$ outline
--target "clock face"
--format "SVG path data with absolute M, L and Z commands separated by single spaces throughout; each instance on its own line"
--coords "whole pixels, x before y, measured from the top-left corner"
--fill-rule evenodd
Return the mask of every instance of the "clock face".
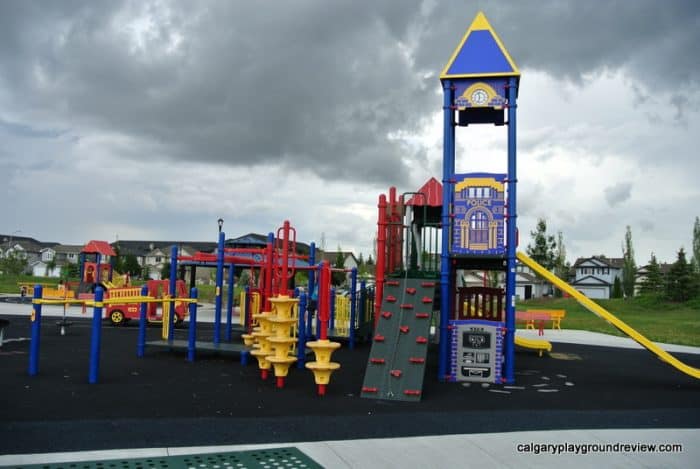
M 488 94 L 482 89 L 477 89 L 472 92 L 471 97 L 471 101 L 473 105 L 480 106 L 486 105 L 488 101 Z

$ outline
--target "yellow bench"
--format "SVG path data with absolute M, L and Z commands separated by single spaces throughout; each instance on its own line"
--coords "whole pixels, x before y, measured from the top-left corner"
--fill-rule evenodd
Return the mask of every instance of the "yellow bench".
M 561 322 L 564 318 L 566 314 L 566 311 L 561 309 L 529 309 L 525 312 L 547 315 L 552 322 L 552 329 L 556 329 L 561 330 Z M 531 326 L 529 324 L 525 327 L 534 329 L 534 322 Z

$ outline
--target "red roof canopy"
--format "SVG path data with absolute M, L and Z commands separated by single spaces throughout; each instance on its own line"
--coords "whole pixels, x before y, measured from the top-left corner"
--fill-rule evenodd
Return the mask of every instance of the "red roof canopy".
M 438 207 L 442 205 L 442 185 L 433 176 L 420 188 L 416 192 L 423 195 L 413 195 L 409 200 L 405 202 L 405 205 L 424 206 Z
M 96 254 L 111 256 L 116 256 L 115 252 L 109 243 L 105 241 L 91 240 L 85 245 L 81 251 L 81 253 Z

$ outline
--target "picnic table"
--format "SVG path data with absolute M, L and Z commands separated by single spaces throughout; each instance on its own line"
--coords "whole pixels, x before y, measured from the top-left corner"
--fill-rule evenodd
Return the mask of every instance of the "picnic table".
M 536 311 L 516 311 L 515 315 L 516 317 L 516 321 L 524 321 L 526 324 L 526 329 L 535 329 L 535 324 L 537 325 L 538 333 L 540 336 L 544 335 L 544 322 L 552 319 L 551 314 L 546 312 Z

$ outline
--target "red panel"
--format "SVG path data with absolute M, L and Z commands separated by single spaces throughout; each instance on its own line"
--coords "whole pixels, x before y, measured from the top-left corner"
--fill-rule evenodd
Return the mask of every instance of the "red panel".
M 432 176 L 417 192 L 424 195 L 413 195 L 404 205 L 426 206 L 437 207 L 442 206 L 442 185 Z

